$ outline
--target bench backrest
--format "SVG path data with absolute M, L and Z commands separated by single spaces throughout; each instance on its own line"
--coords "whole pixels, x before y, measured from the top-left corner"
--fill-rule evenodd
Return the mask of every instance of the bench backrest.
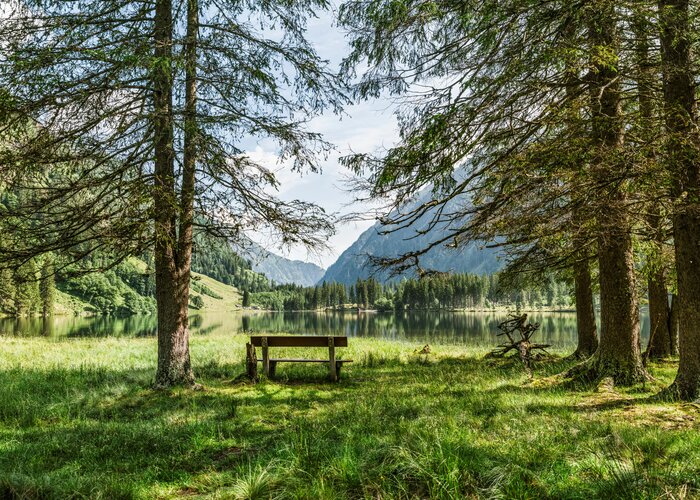
M 328 347 L 330 336 L 250 336 L 252 345 L 257 347 L 262 346 L 262 339 L 267 337 L 267 345 L 270 347 Z M 333 336 L 335 347 L 348 347 L 348 342 L 347 336 Z

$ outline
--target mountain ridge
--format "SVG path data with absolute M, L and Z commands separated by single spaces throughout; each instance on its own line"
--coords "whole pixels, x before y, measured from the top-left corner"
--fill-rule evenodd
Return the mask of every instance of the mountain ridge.
M 368 255 L 379 257 L 395 257 L 427 247 L 431 242 L 451 234 L 455 227 L 448 222 L 431 226 L 434 209 L 421 216 L 412 226 L 400 228 L 391 228 L 391 232 L 385 232 L 385 226 L 378 222 L 359 236 L 356 241 L 339 256 L 335 263 L 329 266 L 319 283 L 335 281 L 351 285 L 358 279 L 366 279 L 371 276 L 380 281 L 391 281 L 390 273 L 386 270 L 372 268 Z M 421 267 L 435 271 L 478 274 L 491 274 L 501 269 L 503 265 L 499 260 L 499 250 L 486 247 L 484 242 L 475 241 L 455 249 L 439 246 L 433 248 L 420 258 Z M 409 211 L 430 198 L 431 192 L 427 190 L 419 195 L 413 203 L 406 205 L 402 211 Z M 446 207 L 445 212 L 457 210 L 456 202 L 452 202 Z M 400 276 L 415 277 L 415 272 L 405 272 Z
M 294 284 L 304 286 L 313 286 L 322 278 L 326 270 L 315 264 L 295 259 L 290 259 L 271 252 L 260 245 L 251 241 L 243 251 L 239 250 L 240 254 L 249 259 L 254 272 L 263 274 L 269 279 L 278 284 Z

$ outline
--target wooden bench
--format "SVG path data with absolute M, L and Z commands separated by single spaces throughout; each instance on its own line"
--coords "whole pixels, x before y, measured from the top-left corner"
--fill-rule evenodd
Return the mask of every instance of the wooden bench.
M 336 360 L 335 347 L 348 347 L 348 340 L 346 336 L 251 336 L 247 354 L 248 366 L 257 365 L 256 347 L 262 347 L 262 360 L 264 372 L 268 377 L 274 377 L 277 364 L 281 362 L 314 363 L 328 363 L 330 379 L 337 382 L 343 364 L 352 362 L 352 360 Z M 270 347 L 327 347 L 329 352 L 329 359 L 302 359 L 270 358 L 269 351 Z

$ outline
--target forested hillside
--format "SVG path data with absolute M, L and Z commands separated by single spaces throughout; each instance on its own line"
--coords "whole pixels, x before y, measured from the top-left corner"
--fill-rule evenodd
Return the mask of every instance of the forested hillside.
M 18 316 L 58 313 L 91 314 L 112 314 L 121 315 L 151 313 L 155 311 L 155 302 L 153 298 L 154 282 L 153 277 L 147 273 L 145 263 L 139 259 L 131 258 L 104 272 L 80 274 L 78 265 L 55 269 L 53 259 L 43 258 L 31 260 L 16 270 L 5 269 L 0 272 L 0 313 Z M 85 265 L 98 266 L 100 257 L 98 253 L 85 258 Z
M 0 314 L 19 316 L 56 313 L 61 314 L 94 314 L 125 315 L 151 313 L 155 312 L 155 281 L 153 273 L 152 257 L 130 258 L 101 272 L 81 273 L 84 268 L 98 269 L 110 260 L 98 252 L 83 259 L 78 263 L 63 268 L 60 256 L 55 256 L 31 259 L 16 270 L 4 269 L 0 271 Z M 229 310 L 240 305 L 238 289 L 259 292 L 270 290 L 270 282 L 265 276 L 252 271 L 250 263 L 239 256 L 226 244 L 201 240 L 194 256 L 190 306 L 195 309 Z
M 195 239 L 195 248 L 192 266 L 193 271 L 203 274 L 223 283 L 251 292 L 258 292 L 270 290 L 271 282 L 266 276 L 252 270 L 252 262 L 244 258 L 234 251 L 229 244 L 223 241 L 202 237 Z

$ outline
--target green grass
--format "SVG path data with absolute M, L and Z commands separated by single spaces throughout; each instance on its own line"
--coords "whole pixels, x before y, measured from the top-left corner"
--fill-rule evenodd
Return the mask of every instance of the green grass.
M 90 304 L 82 300 L 78 297 L 64 292 L 60 290 L 55 290 L 54 314 L 61 315 L 91 315 L 97 313 L 96 309 Z
M 191 289 L 191 296 L 201 295 L 204 305 L 200 311 L 207 311 L 216 312 L 231 311 L 236 309 L 240 309 L 242 301 L 242 296 L 235 287 L 227 285 L 205 275 L 197 273 L 192 273 L 198 283 L 207 287 L 220 298 L 216 298 L 196 291 Z
M 416 345 L 352 338 L 350 348 L 337 350 L 356 362 L 345 369 L 338 384 L 327 383 L 323 366 L 279 365 L 279 380 L 252 385 L 231 382 L 243 370 L 244 336 L 211 335 L 192 338 L 192 357 L 203 391 L 154 392 L 150 389 L 155 363 L 155 339 L 110 338 L 58 340 L 0 338 L 0 497 L 49 498 L 447 498 L 684 498 L 700 494 L 700 413 L 695 406 L 658 403 L 647 399 L 673 377 L 674 365 L 666 364 L 651 367 L 659 382 L 649 386 L 599 394 L 594 388 L 565 388 L 540 378 L 564 370 L 568 362 L 555 360 L 536 366 L 537 381 L 529 384 L 518 363 L 481 360 L 485 350 L 436 345 L 429 356 L 413 355 Z

